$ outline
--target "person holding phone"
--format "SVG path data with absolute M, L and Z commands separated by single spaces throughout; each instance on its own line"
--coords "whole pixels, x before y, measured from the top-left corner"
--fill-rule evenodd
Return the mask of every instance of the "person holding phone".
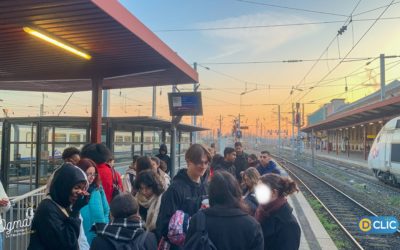
M 82 158 L 77 164 L 78 167 L 84 171 L 87 177 L 89 185 L 88 191 L 91 195 L 91 197 L 88 205 L 82 208 L 80 212 L 83 219 L 83 226 L 85 235 L 90 246 L 92 241 L 96 235 L 94 231 L 91 231 L 91 227 L 96 223 L 109 223 L 109 214 L 110 210 L 109 205 L 106 198 L 105 193 L 98 175 L 98 171 L 95 162 L 87 158 Z
M 39 249 L 54 250 L 52 249 L 63 250 L 79 250 L 78 240 L 81 224 L 81 220 L 79 217 L 81 208 L 88 204 L 91 195 L 86 191 L 88 184 L 85 173 L 80 169 L 70 163 L 64 163 L 55 175 L 50 189 L 50 193 L 39 205 L 35 213 L 32 223 L 30 239 L 29 250 Z

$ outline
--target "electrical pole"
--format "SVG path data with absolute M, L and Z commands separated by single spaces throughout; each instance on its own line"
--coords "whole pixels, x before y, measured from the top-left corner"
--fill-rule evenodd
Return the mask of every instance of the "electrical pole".
M 312 129 L 311 136 L 311 140 L 312 156 L 312 166 L 314 169 L 315 165 L 315 142 L 314 129 Z
M 380 54 L 380 75 L 381 93 L 381 100 L 382 102 L 385 98 L 385 56 L 384 54 Z
M 282 154 L 281 153 L 281 120 L 280 105 L 278 105 L 278 155 Z
M 193 115 L 192 119 L 192 123 L 194 127 L 197 125 L 197 119 L 196 115 Z M 196 132 L 192 132 L 193 143 L 197 143 L 197 134 Z M 194 83 L 193 86 L 193 91 L 196 92 L 197 92 L 197 90 L 199 86 L 197 83 Z M 197 73 L 197 64 L 198 63 L 194 62 L 194 69 Z
M 156 86 L 153 86 L 152 102 L 152 118 L 156 118 L 156 93 L 157 89 L 156 91 Z
M 292 103 L 292 141 L 291 146 L 292 156 L 294 156 L 294 142 L 295 144 L 294 137 L 294 132 L 295 118 L 294 103 Z
M 297 148 L 296 153 L 298 158 L 300 155 L 300 134 L 301 120 L 301 116 L 299 111 L 300 107 L 300 103 L 296 103 L 296 114 L 297 136 Z

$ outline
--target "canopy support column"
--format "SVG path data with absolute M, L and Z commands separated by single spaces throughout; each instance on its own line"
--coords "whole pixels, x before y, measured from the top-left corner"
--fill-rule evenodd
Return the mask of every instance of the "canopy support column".
M 103 78 L 98 77 L 100 78 L 92 78 L 92 103 L 91 124 L 91 143 L 101 143 L 101 135 L 102 113 L 102 90 Z

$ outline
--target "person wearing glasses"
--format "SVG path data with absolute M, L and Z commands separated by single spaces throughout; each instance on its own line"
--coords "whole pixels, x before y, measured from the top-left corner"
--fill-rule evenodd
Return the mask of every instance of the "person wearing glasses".
M 261 154 L 260 158 L 260 162 L 257 168 L 258 171 L 261 177 L 262 176 L 265 174 L 272 173 L 280 175 L 281 174 L 279 169 L 277 168 L 276 164 L 272 159 L 271 155 L 269 151 L 262 151 Z
M 90 246 L 96 235 L 94 231 L 91 231 L 91 227 L 96 223 L 105 223 L 105 224 L 109 222 L 109 214 L 110 210 L 108 202 L 98 174 L 96 163 L 91 160 L 87 158 L 83 158 L 77 163 L 77 167 L 83 170 L 86 174 L 89 185 L 88 191 L 91 195 L 88 205 L 82 208 L 80 212 L 83 219 L 83 227 L 85 235 Z
M 207 200 L 206 183 L 206 179 L 202 178 L 209 166 L 211 159 L 211 154 L 205 146 L 198 144 L 194 144 L 190 146 L 185 155 L 185 159 L 187 163 L 187 169 L 181 169 L 173 179 L 170 186 L 168 188 L 164 193 L 161 200 L 160 211 L 156 224 L 157 236 L 160 239 L 169 243 L 172 250 L 177 249 L 182 249 L 182 245 L 180 246 L 172 243 L 168 236 L 168 227 L 170 220 L 175 213 L 179 210 L 188 215 L 189 217 L 195 214 L 206 201 Z

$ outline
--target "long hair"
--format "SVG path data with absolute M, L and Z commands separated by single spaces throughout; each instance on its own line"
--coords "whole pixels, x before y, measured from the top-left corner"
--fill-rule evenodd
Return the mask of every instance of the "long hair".
M 94 167 L 96 175 L 96 176 L 93 181 L 97 188 L 99 188 L 101 184 L 101 180 L 99 176 L 97 167 L 95 162 L 88 158 L 83 158 L 77 163 L 77 167 L 78 167 L 84 171 L 86 174 L 87 169 L 91 168 L 89 167 Z
M 245 212 L 249 212 L 249 209 L 243 200 L 242 196 L 242 192 L 239 184 L 234 176 L 229 173 L 225 171 L 216 171 L 209 185 L 209 200 L 210 206 L 214 206 L 219 205 L 224 207 L 235 208 L 239 208 Z
M 250 167 L 244 171 L 243 174 L 245 176 L 249 179 L 251 187 L 249 188 L 253 190 L 255 189 L 253 188 L 257 185 L 258 181 L 259 183 L 260 175 L 256 168 L 252 167 Z

